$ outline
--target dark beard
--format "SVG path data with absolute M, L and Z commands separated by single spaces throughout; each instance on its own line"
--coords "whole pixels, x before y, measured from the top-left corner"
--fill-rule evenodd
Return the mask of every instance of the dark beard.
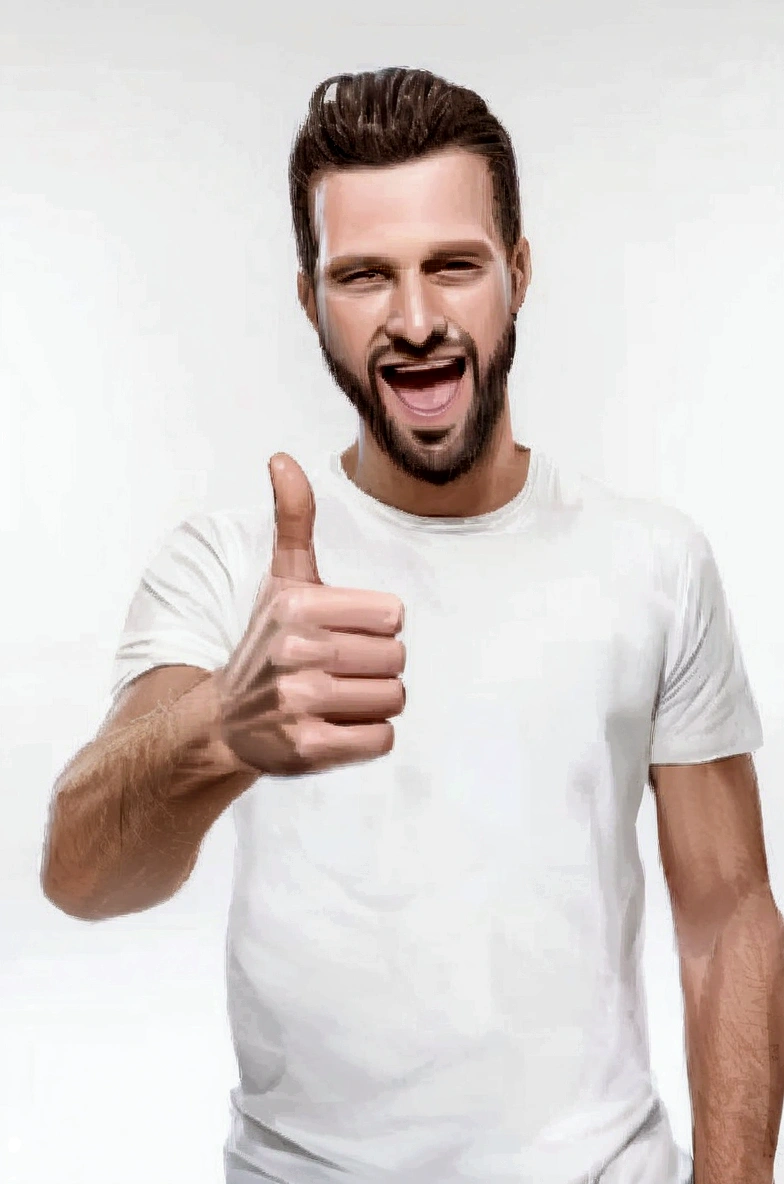
M 491 358 L 484 376 L 480 378 L 476 346 L 467 334 L 458 334 L 451 340 L 465 350 L 473 378 L 473 398 L 460 436 L 450 449 L 437 453 L 413 446 L 388 413 L 378 390 L 376 360 L 378 353 L 370 359 L 366 384 L 331 354 L 320 331 L 319 341 L 326 366 L 334 380 L 355 408 L 380 449 L 400 471 L 411 477 L 435 486 L 444 486 L 469 472 L 486 454 L 505 407 L 507 378 L 515 355 L 516 341 L 515 317 L 512 317 Z M 434 350 L 442 343 L 443 338 L 430 345 L 429 350 Z

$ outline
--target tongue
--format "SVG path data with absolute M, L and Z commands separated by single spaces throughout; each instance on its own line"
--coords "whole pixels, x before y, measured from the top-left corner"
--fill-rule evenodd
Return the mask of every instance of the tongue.
M 413 410 L 423 412 L 435 412 L 442 409 L 449 403 L 456 393 L 460 378 L 451 377 L 448 379 L 435 382 L 431 380 L 414 385 L 410 382 L 405 385 L 398 384 L 393 381 L 390 385 L 402 402 Z

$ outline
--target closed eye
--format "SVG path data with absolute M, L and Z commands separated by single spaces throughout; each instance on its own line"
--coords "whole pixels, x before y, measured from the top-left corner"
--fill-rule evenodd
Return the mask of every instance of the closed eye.
M 483 274 L 483 266 L 475 261 L 462 259 L 444 259 L 435 261 L 427 270 L 442 283 L 472 281 Z
M 359 271 L 343 276 L 340 281 L 343 284 L 349 284 L 357 280 L 379 277 L 383 274 L 378 271 L 367 269 L 368 270 Z
M 480 265 L 470 260 L 438 260 L 426 269 L 435 272 L 467 273 L 480 270 Z M 387 278 L 387 273 L 377 269 L 367 268 L 346 274 L 340 277 L 339 281 L 341 285 L 350 285 L 358 281 L 381 279 Z

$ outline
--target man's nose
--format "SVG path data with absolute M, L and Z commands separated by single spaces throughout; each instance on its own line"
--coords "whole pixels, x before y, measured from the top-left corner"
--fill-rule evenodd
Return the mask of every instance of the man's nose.
M 417 346 L 423 346 L 431 337 L 443 335 L 446 331 L 446 319 L 434 305 L 433 294 L 428 292 L 427 287 L 420 277 L 408 275 L 403 277 L 392 295 L 385 331 L 390 338 L 402 338 Z

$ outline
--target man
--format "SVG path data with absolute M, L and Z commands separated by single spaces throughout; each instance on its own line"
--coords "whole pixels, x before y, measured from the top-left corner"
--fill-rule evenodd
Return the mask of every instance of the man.
M 290 188 L 299 259 L 299 295 L 333 377 L 358 411 L 358 439 L 309 480 L 290 456 L 271 459 L 274 510 L 200 515 L 177 528 L 141 580 L 117 655 L 114 713 L 57 782 L 42 876 L 48 898 L 74 916 L 98 919 L 154 906 L 187 881 L 208 826 L 233 802 L 238 843 L 228 942 L 228 1004 L 240 1074 L 225 1160 L 228 1184 L 390 1180 L 405 1184 L 684 1184 L 693 1177 L 651 1081 L 640 962 L 644 886 L 634 827 L 646 779 L 656 792 L 662 855 L 679 943 L 693 1107 L 695 1184 L 770 1184 L 782 1101 L 782 920 L 770 891 L 751 751 L 763 744 L 760 721 L 709 542 L 686 515 L 660 504 L 616 495 L 513 440 L 507 393 L 517 318 L 531 279 L 529 244 L 522 235 L 515 157 L 507 135 L 479 97 L 422 71 L 396 69 L 331 79 L 317 87 L 291 155 Z

